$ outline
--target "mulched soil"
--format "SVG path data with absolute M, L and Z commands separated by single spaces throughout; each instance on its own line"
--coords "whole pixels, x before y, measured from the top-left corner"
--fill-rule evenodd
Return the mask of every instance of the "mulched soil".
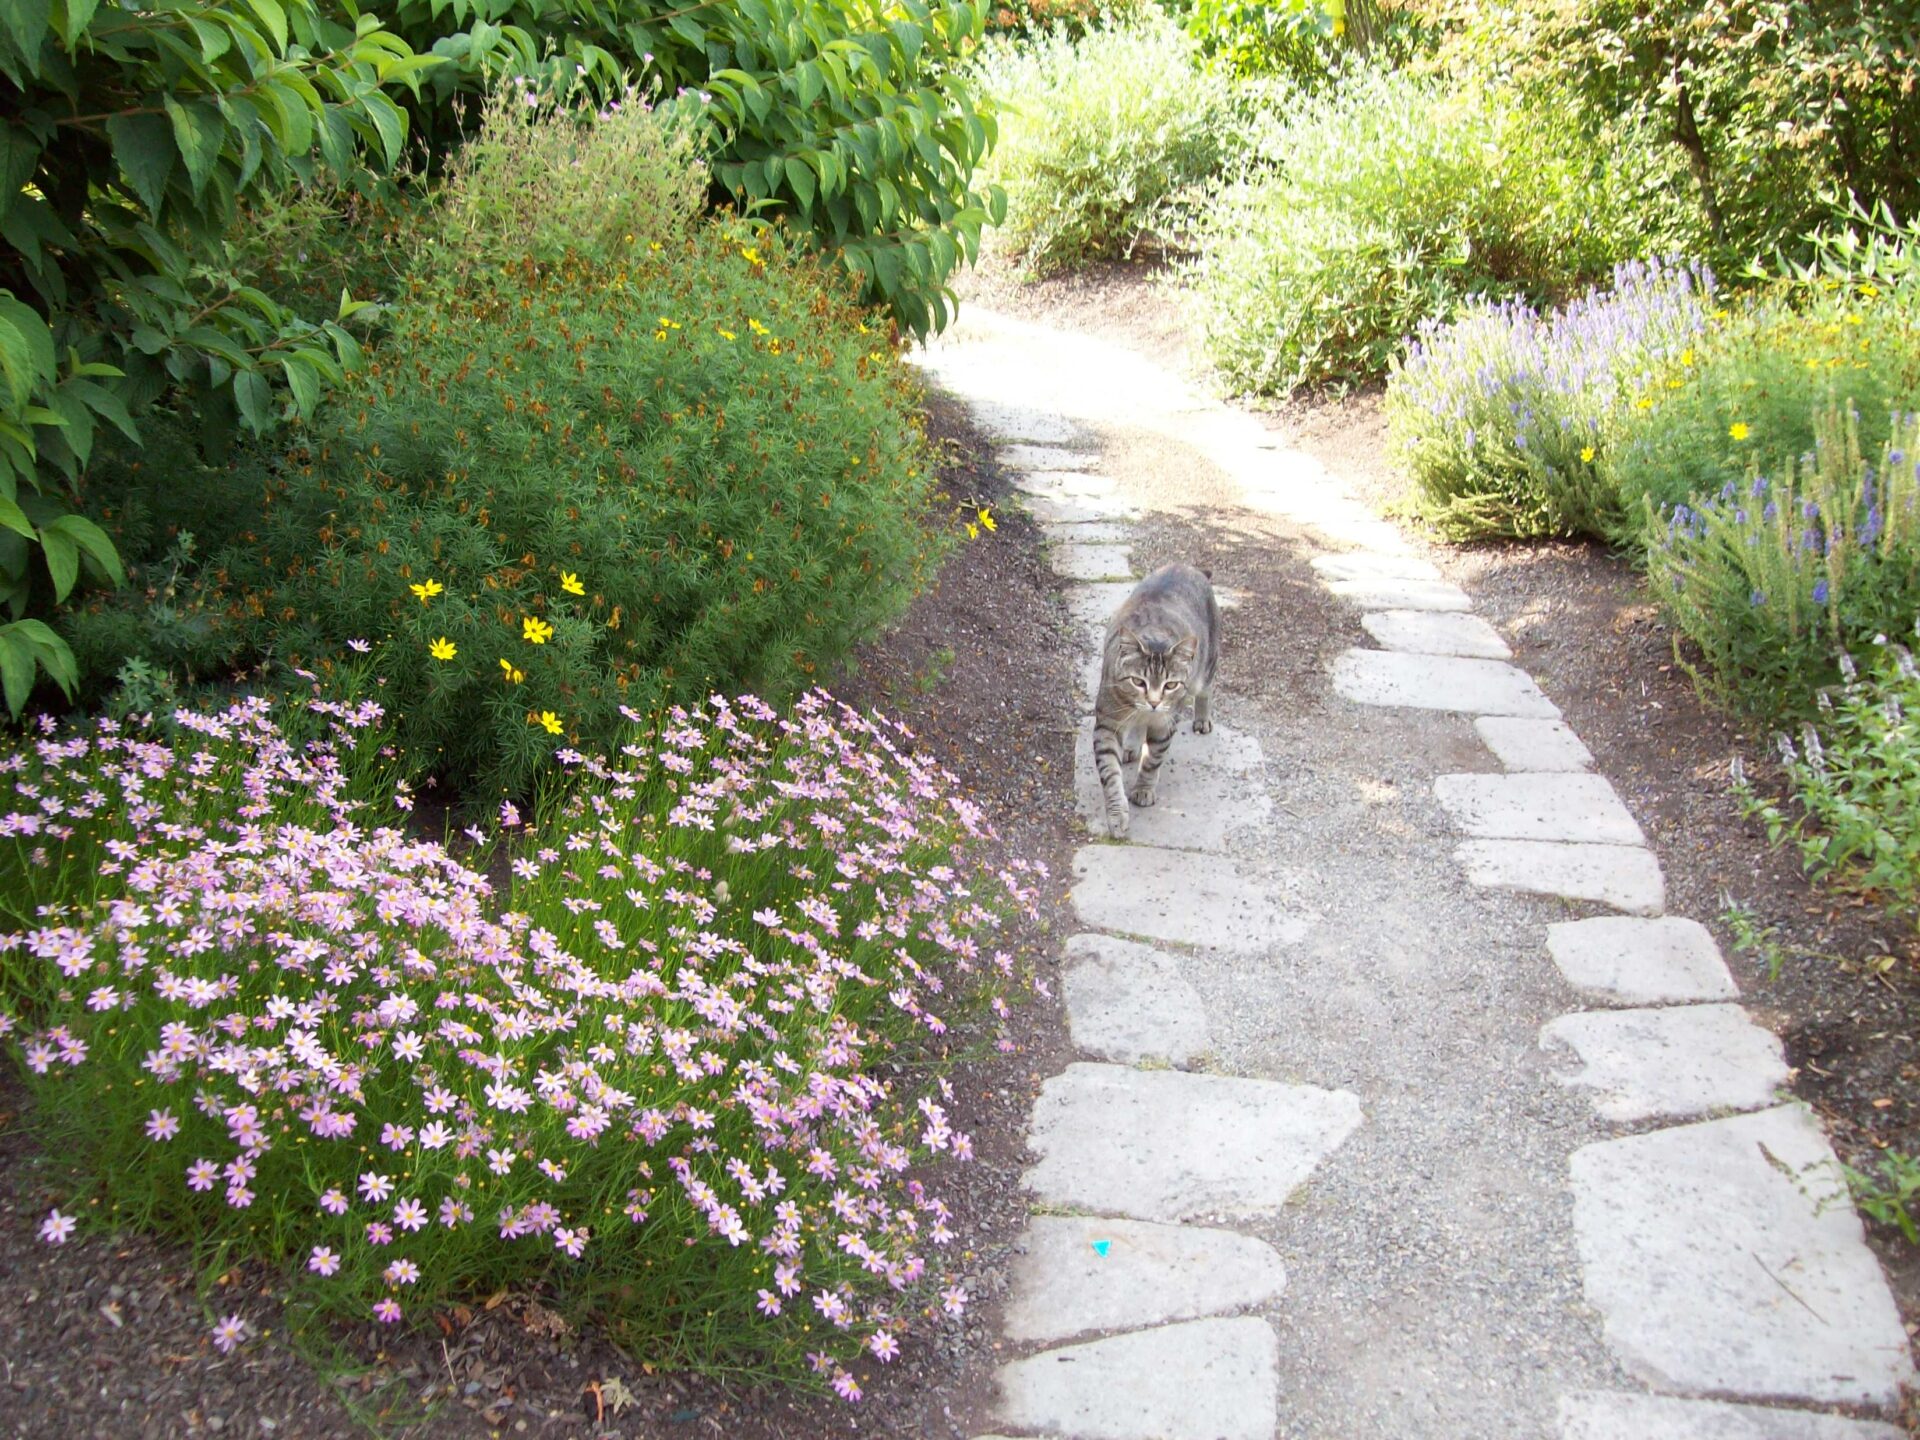
M 184 1249 L 141 1238 L 84 1237 L 56 1250 L 37 1239 L 37 1226 L 59 1194 L 21 1113 L 25 1096 L 9 1072 L 0 1082 L 0 1352 L 0 1434 L 37 1437 L 402 1435 L 600 1440 L 717 1436 L 735 1440 L 836 1440 L 857 1435 L 959 1440 L 987 1428 L 1003 1257 L 1026 1211 L 1018 1191 L 1024 1121 L 1041 1079 L 1063 1065 L 1057 1001 L 1040 997 L 1016 1011 L 1013 1055 L 988 1054 L 955 1072 L 954 1126 L 974 1134 L 977 1160 L 936 1177 L 962 1238 L 958 1272 L 974 1301 L 963 1320 L 927 1325 L 892 1366 L 867 1365 L 858 1406 L 785 1388 L 653 1373 L 592 1332 L 576 1333 L 534 1295 L 505 1295 L 439 1314 L 433 1325 L 405 1335 L 316 1325 L 296 1344 L 270 1275 L 236 1270 L 201 1295 L 198 1266 Z M 965 779 L 999 831 L 1006 852 L 1046 863 L 1056 876 L 1041 917 L 1006 937 L 1047 978 L 1073 833 L 1071 784 L 1047 768 L 1064 763 L 1075 718 L 1059 594 L 1029 521 L 998 509 L 1008 485 L 955 405 L 931 401 L 928 433 L 943 448 L 945 493 L 933 523 L 950 524 L 992 506 L 999 529 L 959 545 L 937 582 L 889 635 L 864 649 L 834 689 L 843 699 L 904 718 L 922 745 Z M 238 1311 L 261 1333 L 229 1358 L 216 1355 L 207 1338 L 212 1318 Z

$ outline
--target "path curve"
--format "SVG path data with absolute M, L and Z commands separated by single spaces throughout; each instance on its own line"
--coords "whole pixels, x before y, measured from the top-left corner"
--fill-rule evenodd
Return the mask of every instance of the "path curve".
M 1880 1440 L 1914 1370 L 1907 1338 L 1816 1119 L 1788 1096 L 1780 1042 L 1750 1018 L 1707 930 L 1665 911 L 1663 877 L 1631 814 L 1552 703 L 1413 541 L 1349 496 L 1309 457 L 1141 356 L 1089 337 L 976 310 L 920 357 L 933 380 L 964 400 L 1027 496 L 1067 589 L 1087 713 L 1103 625 L 1144 565 L 1182 537 L 1212 536 L 1262 560 L 1216 574 L 1229 610 L 1214 733 L 1177 735 L 1154 808 L 1135 812 L 1128 844 L 1104 839 L 1086 722 L 1074 766 L 1088 838 L 1074 860 L 1077 933 L 1063 945 L 1062 982 L 1076 1060 L 1043 1085 L 1029 1126 L 1031 1219 L 1011 1279 L 996 1425 L 1004 1434 L 1082 1440 L 1248 1440 L 1553 1436 L 1563 1440 Z M 1312 635 L 1304 586 L 1331 596 L 1351 644 L 1282 686 Z

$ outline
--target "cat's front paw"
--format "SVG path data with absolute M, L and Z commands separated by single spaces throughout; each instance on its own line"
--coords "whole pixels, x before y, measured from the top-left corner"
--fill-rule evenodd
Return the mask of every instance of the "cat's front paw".
M 1140 808 L 1147 808 L 1154 805 L 1156 800 L 1155 789 L 1152 785 L 1136 785 L 1131 792 L 1129 797 L 1133 805 Z
M 1195 718 L 1192 724 L 1192 733 L 1199 734 L 1211 733 L 1214 727 L 1210 718 Z
M 1124 840 L 1128 837 L 1129 823 L 1129 815 L 1124 811 L 1116 815 L 1109 813 L 1108 822 L 1110 838 L 1117 840 Z

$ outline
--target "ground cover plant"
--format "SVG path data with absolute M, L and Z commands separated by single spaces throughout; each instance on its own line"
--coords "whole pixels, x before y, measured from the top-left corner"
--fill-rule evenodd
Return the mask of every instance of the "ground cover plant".
M 928 575 L 943 542 L 919 522 L 933 479 L 913 410 L 916 392 L 880 315 L 861 309 L 849 280 L 783 231 L 700 213 L 706 177 L 680 119 L 637 98 L 596 117 L 513 93 L 491 103 L 480 133 L 446 182 L 385 337 L 295 448 L 212 478 L 230 499 L 225 537 L 203 534 L 198 643 L 230 666 L 268 659 L 322 667 L 366 646 L 385 676 L 403 747 L 445 780 L 524 796 L 558 736 L 602 748 L 621 727 L 621 710 L 701 699 L 715 686 L 789 695 L 909 600 Z M 142 637 L 173 623 L 172 606 L 134 612 L 101 601 L 77 621 L 79 648 L 106 674 L 148 653 Z M 143 493 L 115 496 L 125 513 L 165 508 L 172 476 L 154 469 Z
M 1161 207 L 1175 194 L 1212 176 L 1228 151 L 1231 96 L 1225 79 L 1202 68 L 1196 43 L 1157 10 L 1149 10 L 1117 22 L 1094 25 L 1076 37 L 1060 26 L 1017 43 L 1001 40 L 984 47 L 973 63 L 979 86 L 1000 110 L 1000 137 L 984 172 L 1008 194 L 1007 215 L 995 238 L 1038 270 L 1127 253 L 1162 222 Z
M 1903 414 L 1882 443 L 1874 444 L 1864 418 L 1834 409 L 1820 419 L 1813 448 L 1806 456 L 1778 455 L 1765 470 L 1756 462 L 1741 480 L 1669 512 L 1646 549 L 1650 588 L 1670 620 L 1701 658 L 1693 673 L 1704 691 L 1735 710 L 1772 719 L 1810 712 L 1817 690 L 1835 677 L 1841 652 L 1863 653 L 1876 636 L 1904 633 L 1920 606 L 1920 421 Z
M 1423 321 L 1391 375 L 1385 401 L 1396 454 L 1410 475 L 1417 512 L 1451 539 L 1597 534 L 1617 528 L 1627 512 L 1605 458 L 1623 414 L 1666 374 L 1689 366 L 1719 307 L 1716 280 L 1706 267 L 1655 260 L 1618 266 L 1611 285 L 1546 313 L 1520 300 L 1470 305 L 1456 321 Z
M 857 1399 L 856 1358 L 893 1359 L 908 1325 L 966 1298 L 939 1278 L 951 1218 L 926 1181 L 930 1161 L 968 1159 L 971 1142 L 948 1123 L 939 1070 L 961 1047 L 959 1023 L 1014 988 L 1013 962 L 993 941 L 1001 912 L 1031 902 L 1023 868 L 987 869 L 984 822 L 948 775 L 904 750 L 899 729 L 810 694 L 785 717 L 751 698 L 678 712 L 601 759 L 570 752 L 576 784 L 527 823 L 509 806 L 491 828 L 510 858 L 503 883 L 399 827 L 409 791 L 385 773 L 391 740 L 379 700 L 319 690 L 302 706 L 247 699 L 217 713 L 180 712 L 160 730 L 101 721 L 77 733 L 46 728 L 6 758 L 0 832 L 2 1028 L 69 1190 L 41 1227 L 52 1245 L 86 1223 L 148 1228 L 187 1240 L 217 1269 L 248 1258 L 280 1268 L 301 1304 L 361 1321 L 420 1321 L 443 1300 L 535 1285 L 652 1359 L 760 1374 L 812 1374 Z M 222 1321 L 213 1340 L 224 1351 L 245 1339 L 238 1321 Z
M 1408 72 L 1355 67 L 1336 86 L 1312 95 L 1289 95 L 1271 107 L 1267 129 L 1251 141 L 1254 162 L 1222 183 L 1195 212 L 1194 239 L 1200 252 L 1188 275 L 1208 357 L 1228 386 L 1266 394 L 1312 385 L 1340 385 L 1380 377 L 1422 320 L 1449 316 L 1468 296 L 1558 298 L 1603 275 L 1640 248 L 1622 177 L 1638 160 L 1631 147 L 1612 157 L 1585 148 L 1546 102 L 1487 85 L 1456 86 Z

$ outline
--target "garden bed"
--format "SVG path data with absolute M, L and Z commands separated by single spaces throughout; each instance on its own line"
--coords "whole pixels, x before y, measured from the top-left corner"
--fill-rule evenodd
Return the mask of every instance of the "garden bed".
M 36 1234 L 51 1198 L 13 1078 L 0 1087 L 0 1268 L 13 1279 L 0 1303 L 0 1406 L 11 1434 L 29 1436 L 233 1434 L 334 1437 L 363 1425 L 385 1433 L 610 1437 L 721 1434 L 746 1440 L 817 1440 L 862 1434 L 959 1435 L 990 1389 L 992 1283 L 1019 1218 L 1020 1131 L 1038 1077 L 1057 1067 L 1045 1048 L 1060 1043 L 1051 1001 L 1015 1009 L 1016 1052 L 963 1066 L 955 1075 L 954 1123 L 975 1134 L 977 1161 L 954 1168 L 944 1184 L 965 1253 L 958 1268 L 976 1303 L 962 1319 L 924 1326 L 892 1366 L 863 1366 L 859 1405 L 743 1383 L 645 1373 L 595 1334 L 572 1334 L 536 1295 L 504 1294 L 438 1312 L 427 1326 L 404 1334 L 314 1326 L 294 1344 L 271 1275 L 238 1269 L 202 1303 L 190 1256 L 143 1238 L 86 1237 L 55 1250 Z M 847 701 L 897 714 L 974 791 L 1007 850 L 1063 870 L 1071 834 L 1071 794 L 1042 763 L 1053 735 L 1072 727 L 1071 678 L 1059 643 L 1056 590 L 1027 521 L 994 511 L 999 528 L 962 547 L 898 628 L 863 651 L 837 691 Z M 935 401 L 929 432 L 949 447 L 942 515 L 993 506 L 1004 489 L 954 409 Z M 222 1358 L 207 1342 L 211 1308 L 242 1315 L 263 1337 Z M 1042 916 L 1008 935 L 1025 957 L 1046 961 L 1057 894 L 1044 896 Z

